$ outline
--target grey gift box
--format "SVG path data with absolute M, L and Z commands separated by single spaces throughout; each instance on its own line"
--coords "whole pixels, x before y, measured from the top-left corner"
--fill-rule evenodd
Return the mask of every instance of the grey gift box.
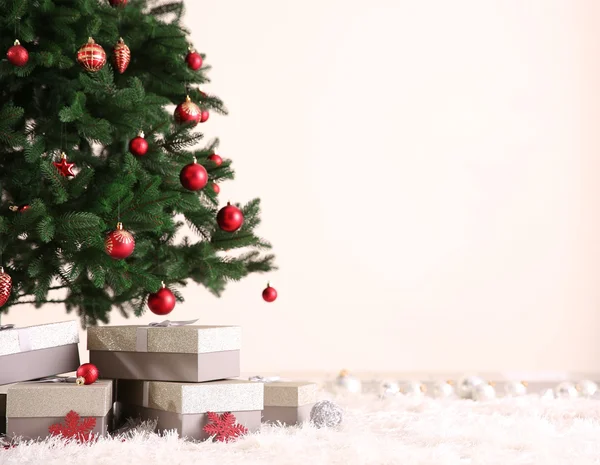
M 77 321 L 66 321 L 68 322 L 54 323 L 20 328 L 14 327 L 0 330 L 0 385 L 32 380 L 74 371 L 79 367 L 80 363 L 78 347 L 79 337 Z
M 97 366 L 102 377 L 117 379 L 192 382 L 200 382 L 239 377 L 240 373 L 241 328 L 237 326 L 194 326 L 187 325 L 164 327 L 142 326 L 106 326 L 92 327 L 88 329 L 88 348 L 90 352 L 90 362 Z
M 11 437 L 22 437 L 28 439 L 35 439 L 48 437 L 50 425 L 64 422 L 65 416 L 72 410 L 78 413 L 81 418 L 94 417 L 97 423 L 91 433 L 105 435 L 109 432 L 112 416 L 113 392 L 113 380 L 98 380 L 94 384 L 81 386 L 74 383 L 40 383 L 32 382 L 15 384 L 10 386 L 7 391 L 6 415 L 7 419 L 7 435 Z
M 117 400 L 124 418 L 140 418 L 144 420 L 158 420 L 157 427 L 158 431 L 176 430 L 180 436 L 203 441 L 210 436 L 202 430 L 208 422 L 207 412 L 221 413 L 230 412 L 234 414 L 238 423 L 243 425 L 251 432 L 260 430 L 264 391 L 262 383 L 256 383 L 240 380 L 228 380 L 199 383 L 182 383 L 166 382 L 119 380 L 117 384 Z
M 6 408 L 7 390 L 12 385 L 0 385 L 0 435 L 6 433 Z
M 268 382 L 264 384 L 264 409 L 262 419 L 263 422 L 276 423 L 281 423 L 285 425 L 293 425 L 302 423 L 310 419 L 310 412 L 316 401 L 317 393 L 317 385 L 314 383 L 298 381 L 299 382 L 280 382 Z

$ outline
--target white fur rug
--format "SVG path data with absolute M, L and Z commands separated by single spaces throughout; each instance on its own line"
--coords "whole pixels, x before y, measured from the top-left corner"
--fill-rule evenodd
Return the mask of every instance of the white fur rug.
M 152 433 L 134 432 L 131 438 L 103 439 L 92 445 L 65 444 L 55 439 L 40 443 L 24 444 L 5 450 L 0 449 L 0 465 L 42 464 L 47 465 L 180 465 L 225 465 L 229 464 L 266 465 L 445 465 L 526 465 L 583 465 L 600 463 L 600 400 L 542 400 L 533 396 L 482 403 L 472 401 L 421 399 L 403 397 L 381 400 L 371 394 L 335 400 L 346 409 L 344 423 L 337 429 L 317 429 L 309 425 L 293 428 L 264 426 L 261 433 L 248 436 L 234 443 L 195 443 L 182 441 L 172 434 L 161 436 Z

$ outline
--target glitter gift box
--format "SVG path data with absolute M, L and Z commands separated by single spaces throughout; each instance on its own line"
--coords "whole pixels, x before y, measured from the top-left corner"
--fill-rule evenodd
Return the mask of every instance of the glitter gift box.
M 203 431 L 204 426 L 208 423 L 207 412 L 221 413 L 230 412 L 234 414 L 238 423 L 244 426 L 251 432 L 258 431 L 261 425 L 261 412 L 263 408 L 263 384 L 239 380 L 227 380 L 202 383 L 184 383 L 119 380 L 117 384 L 117 397 L 123 418 L 140 418 L 144 420 L 158 420 L 157 427 L 159 431 L 175 429 L 181 437 L 199 440 L 204 440 L 210 436 Z
M 0 385 L 32 380 L 64 373 L 76 371 L 80 364 L 78 347 L 79 337 L 77 321 L 66 321 L 68 322 L 54 323 L 20 328 L 8 325 L 0 329 Z
M 113 393 L 113 380 L 98 380 L 94 384 L 81 386 L 74 383 L 60 382 L 53 383 L 31 382 L 14 384 L 8 388 L 6 409 L 7 423 L 7 435 L 11 437 L 22 437 L 28 439 L 44 438 L 49 435 L 49 426 L 56 424 L 64 423 L 66 415 L 71 411 L 77 412 L 81 418 L 95 418 L 95 425 L 91 432 L 95 434 L 107 435 L 112 415 Z
M 97 366 L 102 377 L 116 379 L 199 382 L 238 377 L 240 373 L 241 328 L 234 326 L 186 326 L 165 327 L 147 326 L 109 326 L 89 327 L 88 332 L 88 348 L 90 352 L 90 362 Z
M 286 425 L 294 425 L 310 420 L 310 412 L 316 401 L 317 393 L 317 387 L 315 383 L 305 382 L 268 382 L 264 384 L 264 409 L 262 419 L 263 422 L 275 423 L 279 422 Z

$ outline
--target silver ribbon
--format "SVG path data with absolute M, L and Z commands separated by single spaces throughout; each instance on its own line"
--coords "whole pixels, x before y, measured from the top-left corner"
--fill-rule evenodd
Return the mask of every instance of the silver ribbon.
M 17 331 L 17 335 L 19 343 L 20 352 L 26 352 L 32 350 L 32 346 L 28 331 L 27 332 L 28 328 L 21 328 L 21 330 Z M 16 326 L 13 324 L 0 325 L 0 331 L 16 329 Z
M 280 380 L 279 376 L 266 377 L 260 376 L 253 376 L 249 378 L 249 381 L 267 383 L 272 382 L 276 382 Z
M 151 322 L 148 326 L 144 327 L 140 327 L 136 328 L 136 352 L 148 352 L 148 329 L 153 328 L 157 328 L 176 327 L 189 325 L 193 324 L 198 321 L 197 318 L 196 320 L 178 321 L 174 321 L 166 320 L 162 322 Z
M 57 377 L 52 377 L 42 378 L 38 380 L 32 381 L 32 383 L 76 383 L 76 378 L 74 377 L 65 377 L 55 376 Z

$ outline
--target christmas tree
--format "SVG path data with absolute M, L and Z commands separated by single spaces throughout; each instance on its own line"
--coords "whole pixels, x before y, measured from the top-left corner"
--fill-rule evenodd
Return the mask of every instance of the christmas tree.
M 208 125 L 211 113 L 226 114 L 222 100 L 199 89 L 208 79 L 204 56 L 193 50 L 181 21 L 184 9 L 182 1 L 164 3 L 142 0 L 0 0 L 0 42 L 7 54 L 0 64 L 0 183 L 2 216 L 0 220 L 0 261 L 5 271 L 0 277 L 0 313 L 20 304 L 64 303 L 68 312 L 77 311 L 85 324 L 108 322 L 109 312 L 116 307 L 125 315 L 144 313 L 149 299 L 158 314 L 167 313 L 183 296 L 177 289 L 191 279 L 219 296 L 229 280 L 238 280 L 253 272 L 266 272 L 273 269 L 273 255 L 263 252 L 271 246 L 252 232 L 259 223 L 259 200 L 228 206 L 219 197 L 219 184 L 234 177 L 229 159 L 219 156 L 217 139 L 198 149 L 202 136 L 201 127 Z M 186 224 L 194 234 L 182 238 Z M 239 254 L 225 253 L 239 248 Z

